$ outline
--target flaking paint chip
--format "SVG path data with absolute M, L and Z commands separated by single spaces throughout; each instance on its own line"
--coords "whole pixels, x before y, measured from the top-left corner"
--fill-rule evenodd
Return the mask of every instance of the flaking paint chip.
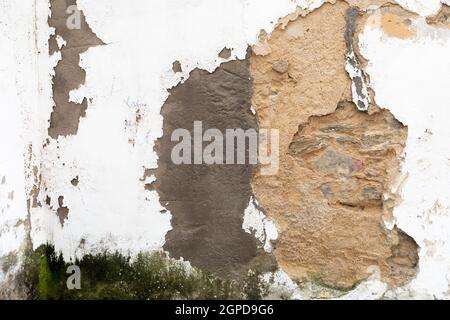
M 178 61 L 174 61 L 172 65 L 172 69 L 174 73 L 178 73 L 182 72 L 182 68 L 181 63 L 177 60 Z
M 286 61 L 282 60 L 278 60 L 273 64 L 272 69 L 278 73 L 282 74 L 287 72 L 288 71 L 289 63 Z
M 229 59 L 231 56 L 231 49 L 224 47 L 220 53 L 218 55 L 220 58 L 225 59 Z

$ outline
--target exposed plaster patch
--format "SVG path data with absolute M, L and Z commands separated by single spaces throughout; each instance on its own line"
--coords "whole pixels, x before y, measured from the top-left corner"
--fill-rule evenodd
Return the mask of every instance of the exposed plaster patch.
M 91 47 L 105 44 L 95 35 L 87 23 L 84 14 L 80 12 L 80 29 L 71 29 L 67 27 L 67 20 L 69 16 L 67 13 L 67 8 L 77 4 L 77 0 L 51 0 L 51 14 L 48 21 L 49 26 L 55 28 L 55 32 L 56 38 L 51 37 L 49 40 L 50 53 L 61 52 L 61 59 L 55 67 L 55 74 L 53 78 L 53 97 L 55 105 L 50 120 L 49 135 L 55 139 L 61 136 L 73 135 L 77 133 L 80 118 L 85 116 L 86 109 L 88 105 L 87 97 L 84 97 L 81 103 L 70 101 L 70 92 L 84 84 L 86 77 L 85 71 L 79 65 L 80 55 Z
M 172 69 L 174 73 L 177 73 L 182 72 L 182 68 L 181 63 L 177 60 L 178 61 L 174 61 L 172 65 Z
M 61 226 L 63 227 L 66 220 L 68 219 L 69 209 L 68 207 L 64 206 L 64 198 L 63 196 L 59 196 L 58 199 L 58 206 L 57 213 Z
M 404 8 L 408 10 L 416 13 L 422 16 L 430 16 L 436 14 L 440 9 L 442 4 L 450 5 L 450 0 L 396 0 L 396 2 Z
M 275 253 L 280 267 L 295 279 L 315 281 L 329 286 L 349 289 L 361 281 L 369 277 L 368 268 L 375 264 L 381 271 L 381 280 L 395 286 L 404 285 L 415 274 L 417 262 L 416 245 L 413 240 L 395 228 L 388 230 L 383 227 L 384 217 L 390 215 L 392 208 L 385 196 L 391 193 L 391 185 L 395 182 L 406 137 L 406 129 L 387 112 L 361 113 L 351 104 L 350 83 L 343 67 L 345 53 L 353 47 L 354 27 L 349 19 L 348 6 L 341 1 L 333 5 L 327 4 L 304 17 L 300 17 L 303 37 L 293 37 L 287 24 L 285 31 L 280 27 L 272 33 L 269 42 L 272 52 L 265 56 L 252 56 L 252 76 L 254 80 L 253 101 L 261 126 L 280 129 L 280 170 L 277 177 L 268 177 L 257 174 L 253 180 L 253 189 L 258 200 L 280 231 Z M 273 62 L 281 59 L 289 62 L 289 73 L 281 74 L 272 71 Z
M 183 258 L 190 261 L 194 265 L 216 272 L 246 273 L 248 269 L 260 260 L 256 239 L 242 229 L 244 214 L 252 195 L 250 182 L 255 170 L 255 165 L 197 164 L 174 164 L 172 157 L 172 149 L 179 141 L 172 141 L 172 134 L 175 129 L 185 129 L 194 137 L 194 121 L 202 121 L 203 130 L 214 128 L 223 132 L 227 129 L 257 129 L 256 117 L 250 112 L 251 100 L 251 83 L 249 71 L 249 59 L 225 62 L 211 74 L 205 71 L 197 70 L 192 71 L 187 81 L 170 90 L 170 94 L 161 111 L 164 118 L 163 135 L 156 145 L 159 160 L 154 185 L 159 194 L 161 204 L 172 212 L 172 230 L 167 234 L 164 248 L 175 258 Z M 266 262 L 261 266 L 267 270 Z
M 224 48 L 219 52 L 218 56 L 223 59 L 227 60 L 228 59 L 232 56 L 231 55 L 232 50 L 228 48 L 224 47 L 226 48 Z

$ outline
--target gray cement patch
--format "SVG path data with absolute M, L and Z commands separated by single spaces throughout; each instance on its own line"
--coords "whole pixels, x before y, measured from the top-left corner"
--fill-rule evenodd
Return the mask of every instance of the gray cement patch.
M 224 63 L 213 73 L 195 69 L 185 83 L 173 88 L 161 112 L 164 118 L 163 136 L 157 143 L 156 148 L 159 158 L 155 187 L 159 194 L 161 204 L 171 211 L 173 229 L 167 234 L 165 248 L 175 258 L 182 257 L 195 265 L 213 272 L 245 272 L 254 261 L 263 261 L 258 254 L 256 239 L 242 229 L 243 215 L 252 194 L 250 182 L 255 172 L 256 165 L 193 165 L 187 164 L 175 165 L 171 160 L 171 150 L 178 142 L 171 142 L 171 133 L 178 128 L 188 129 L 193 137 L 193 121 L 202 121 L 203 129 L 216 128 L 223 132 L 229 128 L 258 129 L 257 121 L 251 110 L 252 86 L 249 71 L 249 60 L 245 59 Z

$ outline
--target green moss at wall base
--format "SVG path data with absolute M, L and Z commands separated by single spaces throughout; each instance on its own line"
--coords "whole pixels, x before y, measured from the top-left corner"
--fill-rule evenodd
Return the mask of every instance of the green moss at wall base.
M 56 253 L 52 245 L 44 245 L 34 251 L 27 253 L 24 264 L 23 274 L 30 298 L 35 299 L 52 299 L 56 300 L 89 299 L 147 300 L 170 299 L 261 299 L 266 293 L 267 287 L 261 280 L 261 274 L 257 272 L 251 272 L 244 279 L 232 280 L 226 277 L 222 277 L 194 268 L 188 268 L 178 261 L 173 260 L 161 253 L 140 253 L 134 260 L 119 253 L 102 252 L 94 255 L 87 255 L 73 263 L 64 261 L 62 255 Z M 66 283 L 69 276 L 66 272 L 68 267 L 74 264 L 79 266 L 81 271 L 81 290 L 69 290 Z

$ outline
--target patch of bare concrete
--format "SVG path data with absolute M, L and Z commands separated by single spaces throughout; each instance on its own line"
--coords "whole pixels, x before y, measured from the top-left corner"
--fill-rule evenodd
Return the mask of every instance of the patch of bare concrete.
M 64 198 L 63 196 L 59 196 L 58 199 L 58 204 L 57 215 L 59 219 L 61 226 L 64 226 L 65 221 L 68 219 L 69 209 L 67 206 L 64 206 Z
M 196 69 L 192 71 L 187 81 L 170 90 L 170 94 L 161 111 L 164 118 L 162 138 L 158 140 L 156 147 L 159 159 L 158 168 L 155 173 L 157 180 L 152 185 L 159 194 L 161 204 L 172 213 L 172 230 L 167 234 L 164 248 L 175 258 L 183 257 L 194 265 L 215 272 L 239 273 L 247 271 L 249 267 L 265 267 L 273 261 L 269 258 L 265 259 L 258 251 L 256 239 L 242 229 L 244 212 L 252 195 L 251 180 L 255 171 L 255 166 L 247 164 L 232 165 L 216 164 L 211 165 L 201 164 L 185 164 L 175 165 L 171 159 L 171 151 L 178 141 L 171 141 L 171 135 L 175 129 L 183 128 L 189 131 L 193 137 L 194 121 L 202 121 L 203 129 L 215 128 L 224 133 L 226 129 L 240 128 L 245 130 L 258 128 L 257 120 L 251 110 L 251 98 L 252 88 L 249 70 L 249 59 L 226 62 L 212 73 Z M 211 143 L 204 142 L 203 147 Z
M 221 52 L 219 52 L 218 56 L 223 59 L 228 59 L 232 56 L 231 55 L 232 50 L 228 48 L 227 49 L 226 47 L 222 49 Z
M 382 221 L 392 219 L 392 207 L 398 200 L 396 195 L 390 194 L 391 187 L 398 175 L 408 130 L 386 110 L 381 111 L 375 105 L 369 113 L 359 111 L 352 101 L 351 80 L 345 69 L 349 51 L 353 46 L 355 27 L 351 25 L 356 18 L 357 10 L 351 8 L 344 2 L 340 1 L 335 4 L 327 4 L 307 15 L 279 26 L 266 41 L 270 51 L 266 56 L 253 55 L 251 61 L 251 74 L 253 78 L 253 106 L 257 112 L 260 127 L 280 129 L 280 168 L 277 176 L 263 176 L 257 173 L 252 181 L 253 189 L 260 204 L 279 229 L 279 238 L 275 251 L 278 263 L 289 275 L 298 280 L 312 280 L 331 287 L 349 289 L 368 277 L 374 265 L 379 268 L 382 279 L 393 286 L 404 285 L 415 274 L 418 260 L 417 245 L 413 239 L 396 228 L 388 230 Z M 280 61 L 286 62 L 288 72 L 280 72 L 272 67 Z
M 54 69 L 55 73 L 53 80 L 53 99 L 55 104 L 51 116 L 48 132 L 51 137 L 56 139 L 61 136 L 73 135 L 77 133 L 80 118 L 85 116 L 85 112 L 89 103 L 86 98 L 80 103 L 70 102 L 69 95 L 72 90 L 77 89 L 85 82 L 86 74 L 85 70 L 79 66 L 80 58 L 80 54 L 92 47 L 105 44 L 95 35 L 87 23 L 84 14 L 80 10 L 80 28 L 70 28 L 66 25 L 71 13 L 66 11 L 71 6 L 76 6 L 77 0 L 50 0 L 51 8 L 51 15 L 48 20 L 49 26 L 55 28 L 55 34 L 49 40 L 49 53 L 61 52 L 61 59 Z M 57 40 L 58 35 L 66 42 L 59 48 Z
M 178 61 L 174 61 L 172 65 L 172 69 L 174 73 L 177 73 L 182 72 L 182 68 L 181 63 L 177 60 Z

